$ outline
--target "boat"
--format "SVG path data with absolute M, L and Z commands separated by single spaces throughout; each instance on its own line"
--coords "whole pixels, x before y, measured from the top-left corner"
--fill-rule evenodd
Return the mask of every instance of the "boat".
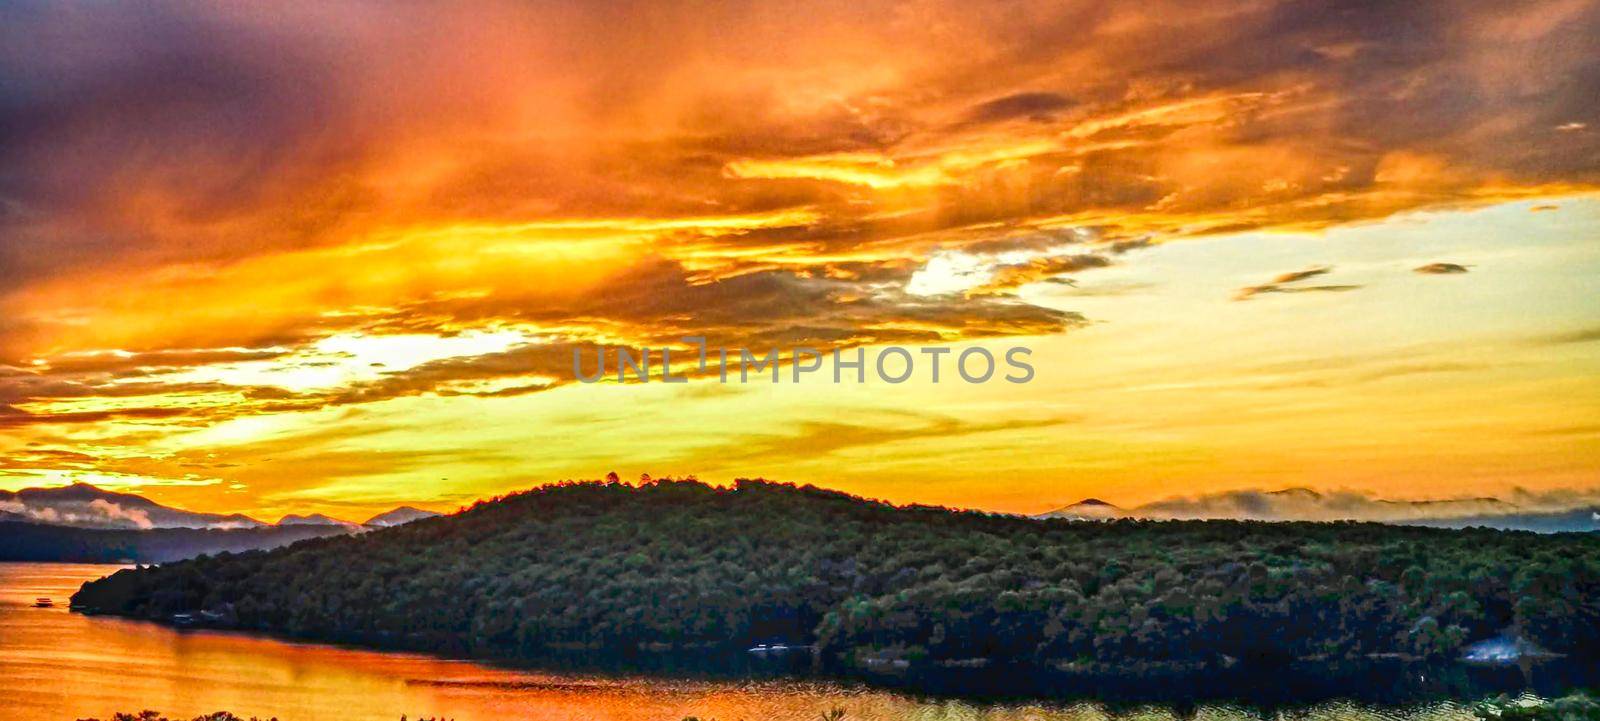
M 784 643 L 774 643 L 772 644 L 760 644 L 748 649 L 748 653 L 760 655 L 771 654 L 785 654 L 793 651 L 810 650 L 812 646 L 795 645 L 791 645 Z
M 40 597 L 35 599 L 33 606 L 37 608 L 48 608 L 53 606 L 53 601 L 47 597 Z

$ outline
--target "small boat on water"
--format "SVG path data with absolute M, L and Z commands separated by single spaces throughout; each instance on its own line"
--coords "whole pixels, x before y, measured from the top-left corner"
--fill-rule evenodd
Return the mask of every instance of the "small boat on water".
M 38 597 L 33 604 L 34 607 L 39 608 L 48 608 L 53 606 L 53 601 L 47 597 Z
M 774 643 L 772 644 L 759 644 L 748 649 L 748 653 L 759 655 L 772 654 L 783 654 L 800 651 L 810 650 L 814 647 L 801 645 L 791 645 L 783 643 Z

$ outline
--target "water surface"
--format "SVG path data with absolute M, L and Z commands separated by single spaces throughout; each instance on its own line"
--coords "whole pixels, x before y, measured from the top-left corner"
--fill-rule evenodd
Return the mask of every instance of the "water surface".
M 919 721 L 1103 721 L 1109 717 L 1156 721 L 1176 718 L 1227 721 L 1266 717 L 1312 721 L 1468 721 L 1471 712 L 1450 700 L 1395 707 L 1345 701 L 1321 702 L 1305 708 L 1264 712 L 1226 703 L 1171 707 L 1118 705 L 1112 710 L 1094 701 L 1001 703 L 927 698 L 853 685 L 803 680 L 721 681 L 537 672 L 408 654 L 370 651 L 286 641 L 238 633 L 174 629 L 152 623 L 70 613 L 66 600 L 82 583 L 115 571 L 114 566 L 59 564 L 0 564 L 0 718 L 9 721 L 64 721 L 148 708 L 186 717 L 219 710 L 291 721 L 394 721 L 400 717 L 444 715 L 456 721 L 533 720 L 677 721 L 687 716 L 724 721 L 815 720 L 832 708 L 844 709 L 846 721 L 913 719 Z M 52 597 L 55 608 L 32 608 L 35 597 Z

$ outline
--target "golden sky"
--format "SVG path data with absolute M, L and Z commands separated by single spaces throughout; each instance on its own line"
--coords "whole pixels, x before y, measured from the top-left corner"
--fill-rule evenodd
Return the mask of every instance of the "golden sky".
M 1419 499 L 1600 486 L 1600 1 L 1399 3 L 1209 2 L 597 2 L 583 3 L 7 4 L 0 12 L 0 488 L 90 482 L 198 510 L 359 516 L 404 502 L 440 509 L 541 482 L 617 473 L 805 481 L 891 499 L 1037 513 L 1090 494 L 1125 504 L 1232 489 L 1302 486 Z M 575 384 L 572 349 L 674 345 L 687 334 L 727 347 L 1030 346 L 1033 383 L 772 384 Z

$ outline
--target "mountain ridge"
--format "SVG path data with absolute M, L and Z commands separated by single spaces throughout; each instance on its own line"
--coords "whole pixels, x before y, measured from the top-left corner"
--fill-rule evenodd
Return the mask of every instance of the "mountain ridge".
M 107 490 L 87 483 L 77 482 L 67 486 L 28 488 L 15 491 L 0 491 L 0 510 L 31 522 L 74 527 L 133 530 L 152 528 L 258 528 L 272 525 L 240 513 L 228 514 L 198 512 L 166 506 L 139 495 Z
M 428 518 L 437 517 L 439 513 L 409 506 L 402 506 L 373 516 L 362 524 L 367 527 L 378 528 L 390 527 Z
M 282 526 L 306 525 L 321 526 L 357 527 L 361 524 L 334 518 L 321 513 L 313 513 L 309 514 L 286 514 L 275 525 Z
M 1093 520 L 1134 519 L 1157 520 L 1249 520 L 1283 522 L 1304 521 L 1360 521 L 1444 528 L 1484 527 L 1499 530 L 1525 530 L 1543 533 L 1600 531 L 1600 504 L 1583 495 L 1554 493 L 1541 495 L 1522 493 L 1528 502 L 1524 503 L 1486 496 L 1436 500 L 1401 500 L 1380 498 L 1352 491 L 1323 492 L 1300 486 L 1270 491 L 1235 490 L 1190 497 L 1172 497 L 1125 509 L 1095 497 L 1032 516 L 1043 519 Z
M 334 526 L 357 530 L 369 527 L 387 527 L 439 514 L 409 506 L 401 506 L 376 515 L 365 524 L 334 518 L 321 513 L 287 514 L 276 523 L 267 523 L 241 513 L 226 514 L 191 511 L 161 504 L 137 494 L 107 490 L 87 483 L 77 482 L 66 486 L 28 488 L 15 491 L 0 491 L 0 520 L 89 529 L 112 530 L 195 529 L 217 530 L 265 528 L 301 525 Z

